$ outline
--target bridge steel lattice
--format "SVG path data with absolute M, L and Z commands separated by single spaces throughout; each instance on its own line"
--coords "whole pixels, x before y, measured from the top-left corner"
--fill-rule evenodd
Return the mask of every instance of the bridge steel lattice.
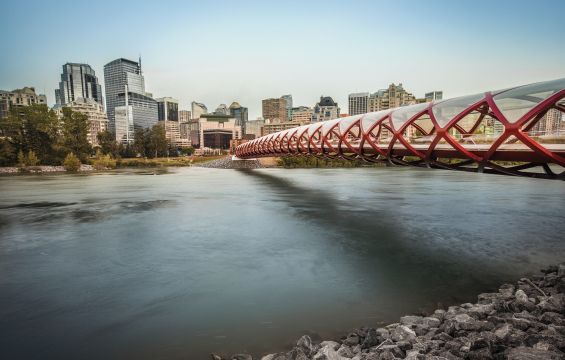
M 243 158 L 282 156 L 312 156 L 331 159 L 340 158 L 349 160 L 362 159 L 369 162 L 385 162 L 396 165 L 411 165 L 435 168 L 526 176 L 565 179 L 565 78 L 461 97 L 424 103 L 304 125 L 264 136 L 240 145 L 235 150 L 236 157 Z

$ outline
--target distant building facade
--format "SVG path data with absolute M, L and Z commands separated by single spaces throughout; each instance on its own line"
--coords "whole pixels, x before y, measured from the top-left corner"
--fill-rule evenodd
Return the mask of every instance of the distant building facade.
M 236 125 L 241 127 L 242 129 L 242 133 L 245 134 L 246 132 L 246 125 L 248 121 L 248 108 L 246 107 L 241 106 L 238 102 L 232 102 L 232 103 L 229 108 L 229 114 L 236 119 Z
M 314 110 L 311 108 L 305 106 L 302 106 L 298 107 L 294 107 L 292 110 L 292 116 L 291 121 L 293 122 L 308 123 L 312 122 L 312 118 Z
M 368 112 L 374 112 L 412 104 L 416 103 L 416 98 L 412 94 L 408 92 L 403 88 L 402 84 L 396 85 L 391 83 L 387 89 L 380 90 L 370 95 L 368 105 Z
M 286 101 L 287 119 L 289 121 L 291 121 L 292 117 L 293 105 L 293 99 L 291 94 L 287 94 L 280 97 Z
M 192 101 L 191 106 L 192 114 L 192 119 L 199 119 L 202 114 L 207 114 L 208 110 L 205 104 Z
M 440 100 L 444 99 L 443 98 L 443 91 L 433 91 L 431 92 L 425 93 L 425 98 L 426 102 L 430 102 Z
M 122 58 L 110 62 L 104 66 L 104 73 L 106 96 L 106 107 L 110 130 L 114 132 L 118 141 L 124 141 L 126 138 L 128 142 L 134 141 L 129 135 L 129 130 L 125 133 L 123 133 L 124 137 L 117 134 L 122 132 L 117 130 L 116 108 L 120 107 L 120 125 L 123 129 L 126 123 L 129 129 L 129 121 L 133 121 L 133 128 L 147 128 L 156 124 L 158 120 L 158 115 L 157 102 L 145 90 L 145 85 L 144 78 L 142 74 L 141 61 L 137 62 Z
M 230 141 L 236 139 L 240 139 L 242 135 L 241 126 L 236 125 L 236 119 L 229 115 L 213 114 L 203 114 L 197 119 L 192 119 L 190 123 L 190 140 L 193 147 L 203 149 L 203 148 L 220 149 L 226 150 L 230 148 Z
M 246 130 L 245 134 L 248 135 L 255 135 L 255 137 L 259 137 L 262 136 L 263 132 L 263 128 L 265 124 L 265 120 L 261 119 L 256 119 L 258 120 L 251 120 L 247 121 L 246 126 Z
M 94 70 L 88 64 L 72 63 L 67 63 L 62 66 L 61 80 L 59 83 L 59 88 L 55 90 L 56 105 L 63 106 L 79 99 L 91 99 L 104 106 L 104 102 L 102 94 L 102 89 Z
M 363 93 L 357 93 L 349 94 L 348 99 L 348 107 L 349 115 L 354 115 L 363 114 L 367 113 L 369 109 L 368 105 L 369 101 L 369 92 Z
M 269 120 L 275 122 L 288 122 L 287 100 L 281 97 L 282 98 L 271 98 L 262 100 L 262 115 L 265 120 Z
M 286 130 L 300 126 L 308 124 L 310 124 L 310 121 L 289 121 L 291 122 L 278 123 L 280 122 L 275 123 L 265 124 L 264 125 L 262 129 L 262 136 L 267 135 L 281 131 Z
M 179 122 L 182 123 L 186 123 L 190 121 L 191 117 L 191 111 L 187 110 L 179 110 Z
M 0 90 L 0 118 L 5 118 L 9 116 L 10 109 L 17 107 L 24 106 L 28 106 L 36 104 L 42 104 L 47 105 L 47 99 L 45 95 L 41 94 L 36 94 L 35 87 L 25 87 L 21 89 L 17 89 L 10 91 Z
M 64 105 L 63 107 L 59 106 L 55 110 L 58 116 L 62 116 L 62 110 L 64 106 L 72 109 L 72 110 L 87 115 L 89 126 L 87 136 L 88 142 L 94 147 L 99 145 L 97 136 L 99 132 L 106 131 L 108 128 L 108 120 L 103 105 L 90 98 L 78 98 L 78 99 Z
M 178 104 L 179 104 L 178 100 L 168 97 L 164 97 L 156 99 L 158 112 L 158 121 L 179 121 L 179 115 Z
M 319 102 L 315 105 L 312 117 L 312 122 L 317 122 L 330 120 L 334 119 L 339 118 L 340 114 L 340 109 L 338 105 L 331 97 L 327 96 L 321 96 Z

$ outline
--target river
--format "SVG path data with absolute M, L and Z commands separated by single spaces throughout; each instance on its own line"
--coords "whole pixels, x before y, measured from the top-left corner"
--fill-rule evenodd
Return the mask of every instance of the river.
M 163 172 L 123 170 L 105 174 L 21 176 L 0 176 L 0 359 L 207 359 L 210 352 L 224 353 L 245 352 L 259 355 L 284 349 L 305 333 L 332 339 L 355 327 L 395 321 L 399 316 L 463 302 L 475 301 L 478 293 L 496 289 L 500 285 L 565 259 L 565 191 L 564 182 L 422 169 L 398 168 L 228 170 L 197 168 L 181 168 Z

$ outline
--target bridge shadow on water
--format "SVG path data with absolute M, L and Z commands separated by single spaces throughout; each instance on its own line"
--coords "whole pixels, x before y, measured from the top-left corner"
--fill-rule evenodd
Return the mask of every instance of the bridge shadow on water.
M 428 310 L 438 304 L 452 304 L 469 301 L 475 301 L 477 293 L 495 290 L 502 283 L 510 280 L 510 274 L 503 274 L 495 269 L 496 266 L 467 257 L 463 254 L 456 256 L 452 253 L 436 248 L 418 246 L 412 242 L 413 238 L 405 235 L 405 231 L 395 215 L 394 209 L 381 210 L 364 207 L 356 208 L 355 204 L 336 198 L 330 191 L 298 185 L 291 180 L 271 174 L 264 170 L 236 170 L 252 178 L 259 184 L 267 187 L 282 201 L 288 206 L 290 215 L 298 218 L 301 222 L 310 223 L 328 234 L 327 239 L 340 248 L 344 256 L 351 256 L 351 271 L 356 272 L 365 277 L 370 277 L 384 289 L 396 292 L 395 296 L 404 295 L 408 297 L 429 299 L 431 294 L 437 293 L 435 304 L 421 304 Z M 423 237 L 435 235 L 423 232 L 417 236 Z

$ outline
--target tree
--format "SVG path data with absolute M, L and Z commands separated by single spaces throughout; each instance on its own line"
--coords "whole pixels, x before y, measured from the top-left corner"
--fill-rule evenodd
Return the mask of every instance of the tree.
M 8 141 L 10 146 L 3 145 L 4 150 L 13 155 L 7 157 L 15 163 L 18 159 L 12 154 L 16 154 L 20 151 L 27 153 L 31 150 L 40 155 L 40 162 L 48 164 L 53 164 L 60 163 L 61 157 L 56 146 L 59 136 L 59 120 L 53 111 L 43 104 L 35 104 L 30 106 L 16 107 L 12 108 L 7 118 L 0 120 L 0 132 L 4 137 L 4 141 Z
M 119 151 L 119 147 L 117 142 L 113 133 L 107 130 L 100 132 L 97 135 L 98 142 L 100 145 L 101 150 L 103 154 L 110 154 L 114 157 L 118 155 Z
M 80 168 L 81 164 L 80 159 L 71 152 L 64 158 L 63 165 L 65 169 L 69 172 L 77 172 Z
M 26 159 L 24 154 L 22 150 L 21 149 L 18 153 L 18 167 L 23 168 L 26 166 Z
M 16 152 L 14 147 L 10 142 L 9 140 L 5 139 L 0 139 L 0 166 L 9 166 L 15 164 L 17 160 L 17 152 Z
M 151 129 L 136 128 L 134 134 L 134 150 L 142 156 L 150 158 L 167 155 L 168 148 L 168 144 L 165 133 L 165 128 L 160 124 L 155 124 Z
M 161 124 L 156 124 L 151 128 L 150 135 L 149 146 L 150 144 L 149 150 L 154 153 L 154 157 L 161 156 L 166 156 L 168 153 L 168 148 L 169 146 L 166 137 L 165 127 Z
M 147 155 L 146 151 L 148 144 L 149 133 L 149 129 L 140 128 L 136 128 L 134 131 L 134 137 L 133 150 L 140 154 L 141 156 L 146 157 Z
M 79 112 L 74 111 L 69 108 L 65 107 L 62 109 L 63 115 L 61 124 L 62 140 L 62 144 L 64 148 L 73 153 L 82 161 L 85 162 L 92 152 L 92 148 L 88 141 L 89 121 L 87 115 Z
M 182 154 L 190 156 L 191 155 L 194 153 L 195 149 L 191 146 L 192 147 L 181 148 L 181 152 Z

